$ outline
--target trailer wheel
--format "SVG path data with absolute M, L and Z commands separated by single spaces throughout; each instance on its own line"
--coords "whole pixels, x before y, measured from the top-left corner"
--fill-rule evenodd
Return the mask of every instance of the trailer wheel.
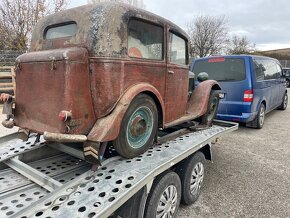
M 155 180 L 148 197 L 145 208 L 145 218 L 170 217 L 175 217 L 180 203 L 181 193 L 181 184 L 179 176 L 174 172 L 170 172 L 165 174 L 164 174 Z
M 155 136 L 157 132 L 158 123 L 158 119 L 157 108 L 152 98 L 145 94 L 140 94 L 134 98 L 126 112 L 121 123 L 121 127 L 119 135 L 113 143 L 115 148 L 119 154 L 127 158 L 132 158 L 137 156 L 145 152 L 153 143 Z
M 212 90 L 209 98 L 207 111 L 201 118 L 201 124 L 209 126 L 211 126 L 212 122 L 216 115 L 219 103 L 219 92 L 216 90 Z
M 205 157 L 203 153 L 202 152 L 198 152 L 192 156 L 179 165 L 177 171 L 181 180 L 182 188 L 181 203 L 186 205 L 190 205 L 194 203 L 198 198 L 200 194 L 202 186 L 204 181 L 205 171 Z

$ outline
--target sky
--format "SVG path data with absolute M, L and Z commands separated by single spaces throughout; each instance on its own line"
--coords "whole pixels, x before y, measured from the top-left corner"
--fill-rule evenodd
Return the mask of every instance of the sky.
M 235 0 L 153 0 L 143 0 L 146 7 L 145 9 L 161 16 L 171 21 L 186 30 L 186 25 L 198 15 L 225 16 L 230 35 L 246 36 L 250 42 L 255 44 L 257 49 L 262 50 L 270 50 L 275 49 L 290 48 L 290 1 L 288 0 Z M 69 8 L 79 6 L 87 3 L 87 0 L 70 0 Z

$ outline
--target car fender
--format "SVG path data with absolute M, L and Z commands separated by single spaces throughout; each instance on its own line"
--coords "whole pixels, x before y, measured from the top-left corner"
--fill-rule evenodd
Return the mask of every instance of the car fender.
M 147 83 L 140 83 L 134 85 L 127 89 L 118 102 L 115 107 L 113 111 L 108 115 L 104 117 L 97 120 L 93 127 L 88 136 L 88 140 L 93 141 L 103 142 L 108 141 L 112 141 L 118 137 L 123 117 L 129 106 L 131 102 L 138 94 L 143 93 L 149 93 L 155 95 L 160 104 L 162 112 L 162 116 L 164 117 L 164 104 L 163 99 L 161 95 L 156 88 L 151 85 Z
M 203 115 L 207 112 L 208 103 L 211 91 L 212 90 L 221 90 L 221 88 L 218 82 L 214 80 L 207 80 L 198 84 L 195 88 L 188 104 L 188 108 L 187 112 L 190 113 L 192 113 L 198 116 L 199 117 Z

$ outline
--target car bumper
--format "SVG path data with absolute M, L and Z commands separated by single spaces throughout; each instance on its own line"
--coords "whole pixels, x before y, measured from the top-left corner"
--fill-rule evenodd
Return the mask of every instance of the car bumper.
M 242 115 L 234 115 L 222 114 L 218 114 L 216 115 L 216 119 L 226 120 L 229 121 L 233 121 L 246 123 L 254 120 L 257 114 L 257 112 L 253 112 L 251 113 L 242 113 Z

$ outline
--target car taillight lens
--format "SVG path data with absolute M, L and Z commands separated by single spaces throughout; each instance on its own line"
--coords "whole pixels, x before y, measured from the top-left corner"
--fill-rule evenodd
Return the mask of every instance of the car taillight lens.
M 244 102 L 252 102 L 253 100 L 253 90 L 245 90 L 244 93 Z
M 66 122 L 66 121 L 71 119 L 71 112 L 67 111 L 61 111 L 59 114 L 59 119 L 64 122 Z

